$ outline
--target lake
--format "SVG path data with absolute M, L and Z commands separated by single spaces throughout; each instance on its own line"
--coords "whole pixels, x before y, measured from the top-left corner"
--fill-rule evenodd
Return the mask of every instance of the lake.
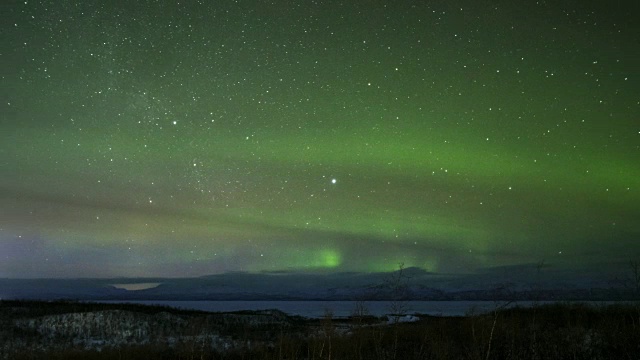
M 105 301 L 109 303 L 128 303 L 150 305 L 160 305 L 183 309 L 208 311 L 213 312 L 228 312 L 244 310 L 256 310 L 277 309 L 291 315 L 297 315 L 312 318 L 322 318 L 328 310 L 332 312 L 333 317 L 347 317 L 353 314 L 358 302 L 352 301 L 163 301 L 149 300 L 147 301 Z M 505 304 L 504 302 L 484 301 L 407 301 L 402 303 L 406 314 L 412 314 L 417 313 L 438 316 L 462 316 L 471 312 L 475 314 L 491 311 Z M 368 301 L 363 303 L 370 315 L 381 316 L 392 313 L 392 304 L 388 301 Z M 529 307 L 535 304 L 546 304 L 555 303 L 552 301 L 542 301 L 538 302 L 528 301 L 520 301 L 509 304 L 512 306 Z M 612 304 L 617 302 L 581 302 L 596 305 L 603 305 Z

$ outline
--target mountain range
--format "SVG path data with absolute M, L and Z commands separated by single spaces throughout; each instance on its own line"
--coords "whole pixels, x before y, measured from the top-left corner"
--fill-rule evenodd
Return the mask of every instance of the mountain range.
M 369 273 L 347 272 L 338 273 L 270 272 L 253 273 L 236 272 L 189 278 L 152 278 L 0 279 L 0 299 L 37 299 L 46 300 L 63 299 L 86 300 L 389 300 L 393 299 L 420 300 L 626 300 L 639 298 L 637 289 L 630 286 L 623 273 L 604 273 L 596 269 L 581 273 L 544 267 L 538 264 L 483 269 L 473 274 L 447 274 L 431 273 L 419 268 L 407 268 L 391 272 Z

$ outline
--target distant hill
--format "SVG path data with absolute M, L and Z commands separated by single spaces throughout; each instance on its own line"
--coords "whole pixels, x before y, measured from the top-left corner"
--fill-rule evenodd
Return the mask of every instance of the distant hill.
M 638 294 L 609 275 L 600 273 L 584 274 L 579 277 L 574 273 L 547 270 L 541 275 L 531 267 L 521 266 L 507 269 L 501 268 L 486 269 L 475 274 L 443 274 L 431 273 L 419 268 L 407 268 L 401 272 L 379 273 L 303 273 L 289 272 L 255 273 L 236 272 L 192 278 L 46 279 L 0 279 L 0 299 L 28 299 L 127 300 L 388 300 L 401 298 L 407 300 L 593 300 L 623 300 L 638 299 Z M 141 290 L 126 290 L 137 288 L 136 284 L 158 283 L 156 287 L 139 286 Z

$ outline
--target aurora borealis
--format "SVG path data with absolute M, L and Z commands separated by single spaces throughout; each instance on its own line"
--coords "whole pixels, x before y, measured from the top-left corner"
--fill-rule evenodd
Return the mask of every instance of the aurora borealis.
M 487 267 L 544 262 L 573 269 L 611 266 L 640 257 L 640 29 L 633 9 L 605 2 L 465 1 L 458 2 L 404 1 L 146 1 L 80 2 L 27 0 L 4 5 L 3 26 L 0 163 L 0 277 L 196 276 L 234 271 L 389 271 L 401 263 L 443 273 L 469 273 Z

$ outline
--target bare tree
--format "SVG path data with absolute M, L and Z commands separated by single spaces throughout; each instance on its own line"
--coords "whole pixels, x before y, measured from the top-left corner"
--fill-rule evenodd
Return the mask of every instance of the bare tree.
M 635 291 L 636 295 L 640 295 L 640 261 L 634 260 L 629 261 L 629 265 L 631 272 L 630 278 L 631 286 Z
M 366 318 L 370 316 L 370 313 L 368 308 L 367 305 L 364 300 L 357 300 L 356 302 L 355 300 L 354 308 L 351 313 L 351 317 L 356 321 L 356 325 L 359 327 L 363 322 Z
M 536 277 L 535 282 L 533 286 L 533 315 L 531 327 L 532 329 L 532 337 L 530 345 L 535 359 L 537 356 L 538 347 L 537 330 L 537 325 L 536 321 L 538 308 L 541 297 L 542 286 L 541 281 L 541 272 L 545 265 L 544 259 L 535 264 L 536 270 Z
M 393 330 L 394 337 L 391 358 L 395 359 L 397 354 L 399 331 L 399 327 L 398 327 L 400 319 L 406 315 L 409 309 L 407 304 L 408 286 L 408 280 L 411 278 L 404 272 L 404 263 L 398 263 L 398 270 L 390 274 L 390 276 L 386 282 L 386 286 L 391 292 L 392 298 L 389 307 L 390 314 L 394 325 Z
M 626 292 L 622 297 L 629 297 L 640 301 L 640 261 L 636 260 L 629 260 L 628 267 L 629 271 L 624 273 L 621 277 L 616 276 L 611 283 L 616 285 Z
M 390 290 L 392 298 L 389 306 L 389 310 L 395 321 L 397 323 L 402 316 L 406 315 L 409 309 L 407 303 L 406 298 L 408 294 L 408 280 L 411 278 L 404 272 L 404 263 L 398 263 L 398 270 L 394 271 L 386 281 L 386 287 Z

